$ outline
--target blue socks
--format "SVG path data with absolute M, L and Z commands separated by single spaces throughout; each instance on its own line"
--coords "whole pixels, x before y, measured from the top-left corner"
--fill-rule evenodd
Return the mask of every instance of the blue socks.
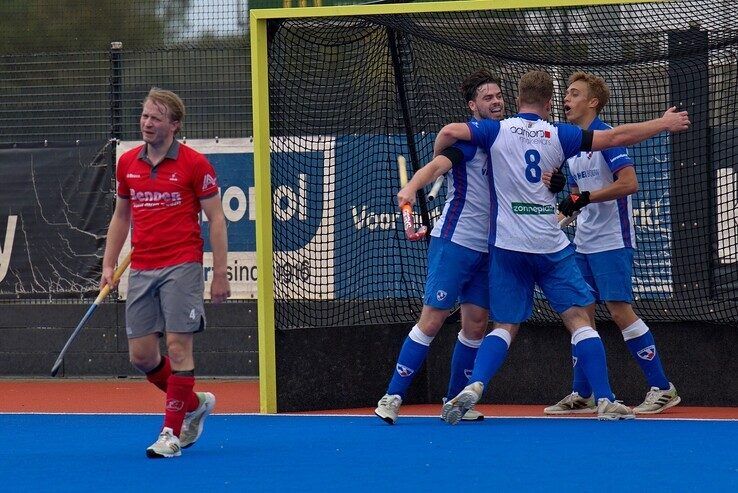
M 602 398 L 607 398 L 614 402 L 615 398 L 610 386 L 604 347 L 598 333 L 591 327 L 585 326 L 576 330 L 572 335 L 572 343 L 575 347 L 575 353 L 577 360 L 577 365 L 581 365 L 583 372 L 591 386 L 595 397 L 595 402 Z
M 580 397 L 587 398 L 592 394 L 592 389 L 587 379 L 583 369 L 583 365 L 578 360 L 576 352 L 576 346 L 572 344 L 571 347 L 573 370 L 573 379 L 572 390 L 578 393 Z
M 472 383 L 479 381 L 487 388 L 488 383 L 501 366 L 506 357 L 511 340 L 510 333 L 503 329 L 495 329 L 485 337 L 481 346 L 478 351 L 472 374 L 468 381 Z
M 669 389 L 669 382 L 665 375 L 660 358 L 656 350 L 654 338 L 647 325 L 640 319 L 639 319 L 621 332 L 629 350 L 641 368 L 650 386 L 664 390 Z
M 448 390 L 446 395 L 447 399 L 455 397 L 464 387 L 468 385 L 478 350 L 484 339 L 472 340 L 466 338 L 461 330 L 458 337 L 454 350 L 451 363 L 451 372 Z
M 400 395 L 404 400 L 406 391 L 412 382 L 415 375 L 422 365 L 426 358 L 429 348 L 433 338 L 424 334 L 416 324 L 405 340 L 401 349 L 392 378 L 388 387 L 387 394 L 393 395 L 395 394 Z

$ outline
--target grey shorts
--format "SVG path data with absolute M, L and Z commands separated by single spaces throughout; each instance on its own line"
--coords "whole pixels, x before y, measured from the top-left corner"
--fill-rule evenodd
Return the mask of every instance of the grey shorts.
M 158 269 L 130 271 L 126 307 L 126 332 L 129 339 L 141 337 L 154 333 L 162 335 L 165 331 L 179 333 L 195 333 L 205 330 L 204 302 L 203 298 L 204 288 L 203 269 L 200 263 L 187 263 Z

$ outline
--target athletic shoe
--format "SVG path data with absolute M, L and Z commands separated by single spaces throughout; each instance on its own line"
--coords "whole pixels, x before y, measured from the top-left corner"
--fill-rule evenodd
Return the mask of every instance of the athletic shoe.
M 146 453 L 147 457 L 152 458 L 169 458 L 181 456 L 181 448 L 179 438 L 173 434 L 173 430 L 168 427 L 164 427 L 161 432 L 156 442 L 147 448 Z
M 484 419 L 484 415 L 480 412 L 474 409 L 473 405 L 461 418 L 462 421 L 468 421 L 472 422 L 476 421 L 480 421 Z M 443 400 L 443 404 L 445 404 L 447 400 L 444 396 Z M 444 416 L 441 416 L 442 421 Z
M 561 400 L 556 404 L 545 408 L 543 413 L 550 415 L 560 415 L 586 413 L 596 413 L 596 407 L 593 396 L 587 398 L 581 397 L 577 392 L 573 392 Z
M 635 418 L 633 411 L 619 401 L 612 402 L 606 398 L 602 398 L 598 400 L 597 411 L 597 419 L 603 421 L 626 420 Z
M 377 408 L 373 412 L 387 423 L 391 425 L 397 421 L 399 409 L 403 399 L 398 395 L 392 395 L 386 394 L 379 400 Z
M 680 403 L 681 399 L 678 395 L 674 386 L 670 381 L 668 390 L 662 390 L 657 387 L 651 387 L 643 403 L 633 409 L 634 412 L 638 414 L 656 414 L 661 412 Z
M 455 397 L 444 404 L 442 410 L 442 419 L 449 424 L 453 425 L 457 424 L 468 411 L 473 408 L 481 397 L 484 387 L 481 382 L 474 382 L 466 387 Z
M 183 423 L 180 435 L 180 444 L 183 449 L 192 446 L 198 440 L 202 433 L 205 419 L 212 411 L 216 402 L 215 396 L 211 393 L 207 392 L 197 392 L 196 394 L 200 402 L 197 408 L 193 411 L 186 413 Z

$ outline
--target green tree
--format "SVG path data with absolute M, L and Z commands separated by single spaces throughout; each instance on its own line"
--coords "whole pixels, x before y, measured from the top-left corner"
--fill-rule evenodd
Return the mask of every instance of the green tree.
M 172 33 L 181 32 L 186 25 L 186 15 L 191 0 L 1 0 L 0 5 L 0 53 L 5 54 L 72 52 L 79 51 L 106 51 L 111 41 L 122 41 L 127 49 L 161 47 L 177 41 L 171 37 Z

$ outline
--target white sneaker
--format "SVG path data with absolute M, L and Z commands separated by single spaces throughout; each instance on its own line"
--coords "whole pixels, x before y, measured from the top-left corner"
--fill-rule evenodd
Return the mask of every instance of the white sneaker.
M 587 413 L 595 413 L 597 409 L 593 395 L 587 398 L 581 397 L 577 392 L 573 392 L 561 400 L 556 404 L 545 408 L 543 413 L 550 415 L 561 415 Z
M 474 406 L 473 406 L 462 416 L 461 421 L 468 421 L 472 422 L 484 420 L 484 415 L 480 412 L 474 409 Z M 447 403 L 447 398 L 443 397 L 443 404 Z M 441 414 L 441 419 L 444 419 Z
M 389 424 L 393 424 L 397 421 L 399 409 L 403 399 L 398 395 L 394 394 L 394 395 L 385 394 L 380 400 L 374 412 L 375 414 Z
M 168 427 L 164 427 L 160 433 L 157 441 L 147 448 L 146 453 L 147 457 L 152 458 L 169 458 L 181 456 L 181 448 L 179 438 L 173 434 L 173 430 Z
M 198 440 L 202 433 L 205 419 L 212 411 L 216 402 L 215 396 L 211 393 L 207 392 L 197 392 L 196 394 L 200 402 L 199 406 L 193 411 L 186 414 L 184 419 L 180 436 L 180 444 L 183 449 L 192 446 Z
M 670 381 L 668 390 L 662 390 L 657 387 L 651 387 L 643 403 L 633 409 L 634 412 L 638 414 L 656 414 L 661 412 L 680 403 L 681 399 L 674 386 Z
M 475 382 L 465 387 L 456 397 L 443 404 L 441 419 L 452 425 L 457 424 L 468 411 L 473 408 L 481 397 L 484 387 L 481 382 Z
M 598 420 L 607 421 L 635 419 L 635 416 L 632 410 L 617 400 L 613 402 L 606 398 L 602 398 L 598 400 L 597 413 Z

